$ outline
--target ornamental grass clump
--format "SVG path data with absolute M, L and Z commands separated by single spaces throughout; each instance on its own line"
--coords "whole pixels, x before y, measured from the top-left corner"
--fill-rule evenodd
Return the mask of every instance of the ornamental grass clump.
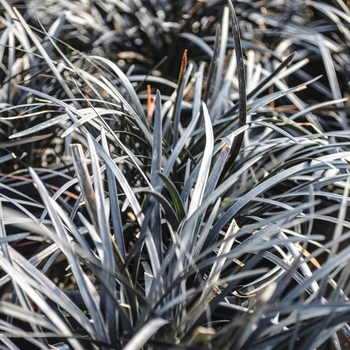
M 1 0 L 0 60 L 0 135 L 0 340 L 2 349 L 126 349 L 345 349 L 350 337 L 349 238 L 350 137 L 348 118 L 350 12 L 343 2 L 286 1 L 281 2 L 97 1 L 86 2 L 39 1 L 13 6 Z

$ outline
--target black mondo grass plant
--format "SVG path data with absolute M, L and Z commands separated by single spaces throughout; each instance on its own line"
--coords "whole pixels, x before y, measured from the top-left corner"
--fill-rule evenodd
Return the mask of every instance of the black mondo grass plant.
M 350 139 L 348 119 L 350 12 L 345 2 L 287 1 L 89 1 L 54 1 L 8 2 L 0 0 L 0 291 L 0 349 L 286 349 L 347 349 L 350 341 L 349 265 L 350 218 L 347 212 L 349 201 Z

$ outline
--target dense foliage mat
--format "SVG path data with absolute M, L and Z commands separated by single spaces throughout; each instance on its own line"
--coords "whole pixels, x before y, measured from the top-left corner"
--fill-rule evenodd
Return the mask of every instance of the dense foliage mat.
M 349 204 L 350 136 L 349 123 L 350 11 L 344 1 L 180 1 L 156 0 L 26 1 L 0 1 L 0 349 L 276 349 L 346 349 L 350 340 L 349 261 L 350 218 L 347 212 Z

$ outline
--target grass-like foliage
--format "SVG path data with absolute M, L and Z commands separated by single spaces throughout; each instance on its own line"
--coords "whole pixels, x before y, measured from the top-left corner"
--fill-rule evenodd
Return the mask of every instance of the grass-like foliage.
M 329 4 L 318 1 L 117 1 L 31 1 L 13 4 L 0 0 L 0 349 L 241 349 L 342 349 L 350 338 L 349 230 L 350 138 L 348 117 L 350 12 L 342 0 Z

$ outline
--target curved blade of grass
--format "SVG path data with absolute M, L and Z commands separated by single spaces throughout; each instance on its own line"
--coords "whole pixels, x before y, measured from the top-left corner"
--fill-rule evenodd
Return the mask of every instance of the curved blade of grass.
M 0 164 L 15 159 L 16 157 L 14 153 L 10 153 L 10 154 L 0 157 Z
M 209 176 L 208 182 L 204 195 L 204 199 L 206 199 L 214 190 L 219 180 L 222 170 L 231 150 L 231 139 L 227 138 L 222 142 L 223 146 L 215 163 L 213 166 Z
M 212 58 L 210 64 L 208 73 L 206 86 L 203 98 L 203 102 L 207 104 L 211 90 L 214 77 L 215 71 L 217 64 L 218 55 L 219 51 L 219 47 L 220 29 L 220 24 L 218 24 L 216 28 L 216 32 L 215 36 L 214 47 Z
M 229 0 L 228 3 L 230 9 L 232 22 L 233 26 L 234 36 L 235 50 L 237 62 L 238 85 L 239 99 L 239 127 L 245 126 L 246 122 L 246 106 L 247 102 L 245 80 L 245 76 L 243 56 L 238 22 L 233 5 L 231 0 Z M 240 151 L 244 138 L 244 131 L 237 136 L 234 142 L 234 144 L 227 162 L 222 172 L 222 178 L 231 170 Z
M 221 255 L 228 253 L 232 248 L 233 244 L 235 240 L 235 236 L 239 229 L 235 219 L 233 219 L 225 235 L 224 240 L 220 246 L 219 250 L 217 254 L 218 260 L 215 261 L 213 265 L 207 280 L 202 294 L 200 298 L 203 300 L 207 295 L 211 294 L 213 290 L 213 286 L 217 284 L 221 273 L 225 264 L 226 258 L 221 259 Z
M 239 89 L 239 126 L 244 126 L 246 122 L 246 107 L 247 99 L 246 95 L 245 76 L 243 56 L 243 52 L 242 51 L 240 33 L 239 26 L 235 11 L 231 0 L 229 0 L 228 3 L 230 9 L 233 28 L 233 33 L 235 46 L 235 50 L 237 62 L 237 69 Z
M 328 106 L 334 104 L 342 103 L 347 101 L 347 98 L 343 98 L 343 99 L 327 101 L 325 102 L 315 104 L 308 107 L 294 114 L 287 119 L 292 120 L 294 120 L 301 116 L 314 110 L 322 109 L 323 107 Z
M 214 144 L 214 138 L 213 131 L 209 114 L 206 105 L 202 103 L 203 116 L 205 123 L 205 129 L 206 143 L 202 158 L 202 162 L 200 168 L 199 174 L 189 208 L 187 215 L 191 216 L 196 209 L 200 206 L 203 198 L 209 175 L 209 172 Z
M 192 165 L 190 160 L 188 160 L 186 166 L 187 166 L 188 174 L 186 174 L 186 178 L 184 184 L 181 194 L 181 198 L 185 212 L 189 211 L 188 210 L 189 197 L 190 195 L 195 182 L 198 177 L 199 172 L 200 168 L 200 163 L 197 164 L 194 169 L 190 172 L 190 169 Z
M 159 90 L 157 90 L 156 95 L 154 118 L 153 143 L 152 151 L 151 174 L 151 183 L 154 189 L 158 186 L 160 182 L 157 173 L 161 170 L 162 148 L 163 137 L 162 134 L 161 107 L 161 96 Z M 154 238 L 156 247 L 160 261 L 161 261 L 163 256 L 162 251 L 163 244 L 161 228 L 161 214 L 160 209 L 159 202 L 155 202 L 154 199 L 151 199 L 151 211 L 150 230 Z
M 97 117 L 101 117 L 103 115 L 109 115 L 113 114 L 120 115 L 120 117 L 125 117 L 123 116 L 125 115 L 118 111 L 112 111 L 108 109 L 100 108 L 86 108 L 82 109 L 78 110 L 85 115 L 84 117 L 79 119 L 79 120 L 68 127 L 61 136 L 61 138 L 65 138 L 67 135 L 71 134 L 74 130 L 78 128 L 87 122 L 91 121 L 92 120 Z M 100 118 L 102 123 L 105 124 L 102 118 Z M 109 130 L 108 127 L 107 130 Z
M 226 110 L 228 105 L 232 105 L 230 101 L 228 101 L 228 96 L 230 96 L 230 90 L 232 90 L 232 78 L 235 74 L 237 67 L 237 63 L 236 56 L 235 52 L 231 53 L 229 58 L 227 58 L 228 61 L 225 75 L 223 80 L 222 85 L 215 100 L 212 104 L 210 111 L 212 121 L 216 120 L 222 117 L 222 113 Z
M 216 217 L 218 214 L 219 208 L 221 204 L 221 198 L 219 197 L 215 203 L 214 207 L 211 210 L 210 216 L 209 217 L 205 224 L 204 228 L 201 229 L 201 232 L 193 250 L 192 253 L 193 258 L 195 258 L 199 255 L 206 240 Z
M 159 182 L 158 173 L 161 169 L 162 145 L 162 136 L 161 113 L 161 95 L 158 89 L 156 95 L 155 107 L 154 116 L 154 122 L 153 141 L 152 154 L 151 177 L 151 183 L 154 188 L 158 186 Z
M 285 131 L 281 128 L 277 126 L 272 123 L 267 123 L 263 121 L 259 120 L 255 121 L 253 121 L 252 124 L 255 124 L 265 126 L 266 128 L 270 128 L 273 130 L 289 139 L 295 143 L 298 143 L 298 140 L 289 133 Z
M 83 196 L 85 200 L 86 206 L 90 217 L 93 222 L 94 226 L 98 227 L 98 212 L 96 204 L 96 198 L 92 183 L 90 175 L 88 171 L 85 158 L 83 152 L 82 146 L 79 144 L 72 144 L 70 145 L 73 162 L 78 180 L 78 183 L 81 189 Z
M 225 5 L 223 12 L 222 18 L 221 29 L 220 43 L 219 52 L 217 60 L 217 69 L 215 77 L 213 96 L 213 100 L 214 100 L 218 97 L 218 93 L 220 89 L 222 80 L 222 72 L 224 68 L 225 65 L 224 60 L 226 53 L 227 42 L 228 38 L 229 26 L 229 8 Z M 212 113 L 212 110 L 209 111 Z M 236 46 L 236 41 L 235 44 Z
M 112 172 L 108 166 L 106 166 L 106 170 L 110 205 L 112 209 L 111 211 L 111 215 L 114 235 L 113 235 L 116 245 L 116 247 L 120 255 L 122 260 L 125 261 L 126 256 L 124 234 L 122 221 L 118 196 L 116 180 Z M 101 133 L 102 139 L 102 144 L 108 156 L 109 153 L 107 141 L 106 137 L 104 132 Z
M 204 194 L 203 199 L 204 200 L 213 192 L 218 182 L 222 170 L 230 151 L 231 147 L 226 143 L 225 143 L 220 152 L 217 160 L 213 166 L 210 173 L 208 180 L 207 186 L 206 186 Z M 192 252 L 192 256 L 197 256 L 202 248 L 205 241 L 209 232 L 208 226 L 208 222 L 207 222 L 204 230 L 202 230 L 198 240 L 195 245 L 194 249 Z M 215 207 L 210 215 L 209 222 L 213 223 L 214 217 L 212 216 L 213 212 L 217 212 L 218 208 L 215 211 Z M 217 199 L 215 206 L 219 206 L 219 203 Z M 231 142 L 228 139 L 222 142 L 224 143 L 226 141 Z
M 175 212 L 171 204 L 161 193 L 146 188 L 139 191 L 142 192 L 147 193 L 157 201 L 162 206 L 168 221 L 174 229 L 175 230 L 177 229 L 179 225 L 179 221 Z
M 29 134 L 35 133 L 35 132 L 43 130 L 59 123 L 65 120 L 68 120 L 69 118 L 68 114 L 64 114 L 59 116 L 51 118 L 51 119 L 34 126 L 20 132 L 18 132 L 9 136 L 9 139 L 22 137 Z
M 102 243 L 103 254 L 101 257 L 101 261 L 103 265 L 108 267 L 111 271 L 115 271 L 115 260 L 113 254 L 113 249 L 110 234 L 109 224 L 105 207 L 105 200 L 97 154 L 90 134 L 88 134 L 88 142 L 91 159 L 93 176 L 94 176 L 94 185 L 96 200 L 96 210 L 98 222 L 98 229 Z M 103 286 L 101 286 L 101 310 L 105 318 L 111 339 L 114 344 L 117 340 L 114 331 L 116 328 L 116 315 L 113 302 Z M 108 272 L 102 274 L 107 284 L 111 290 L 115 290 L 115 285 L 114 276 Z
M 199 47 L 201 49 L 208 55 L 209 55 L 211 58 L 213 54 L 213 50 L 211 48 L 204 40 L 197 36 L 191 33 L 183 32 L 185 33 L 180 33 L 179 36 L 188 40 L 192 43 Z
M 181 137 L 178 141 L 176 145 L 166 163 L 163 172 L 165 176 L 168 176 L 173 167 L 173 166 L 177 159 L 180 153 L 183 149 L 185 145 L 188 141 L 190 137 L 190 136 L 195 128 L 200 114 L 198 113 L 191 121 L 190 123 Z
M 196 226 L 199 221 L 200 217 L 198 215 L 196 220 L 188 221 L 191 217 L 198 207 L 200 207 L 202 202 L 209 175 L 213 149 L 214 143 L 213 131 L 209 114 L 206 105 L 202 102 L 203 117 L 204 117 L 206 136 L 206 144 L 203 155 L 198 176 L 189 207 L 187 214 L 187 220 L 185 221 L 180 234 L 182 242 L 181 243 L 184 248 L 192 251 L 194 247 L 194 243 L 196 235 Z M 187 258 L 185 254 L 182 260 L 185 266 Z
M 300 263 L 299 262 L 299 267 L 303 275 L 307 278 L 311 277 L 312 273 L 309 267 L 305 262 L 303 258 L 299 252 L 296 248 L 294 244 L 290 243 L 286 243 L 285 245 L 289 252 L 291 253 L 295 260 L 299 259 Z M 319 288 L 318 284 L 316 282 L 312 282 L 314 283 L 310 284 L 310 289 L 311 287 L 312 291 L 316 293 Z M 281 230 L 278 234 L 278 238 L 285 239 L 287 239 L 287 237 Z
M 180 196 L 175 186 L 171 180 L 161 172 L 158 172 L 158 176 L 161 178 L 165 185 L 165 186 L 170 194 L 173 202 L 172 202 L 175 208 L 178 220 L 178 222 L 182 222 L 182 221 L 185 217 L 185 213 Z
M 63 27 L 66 21 L 66 16 L 63 12 L 54 22 L 50 27 L 47 33 L 46 31 L 42 24 L 37 17 L 38 22 L 40 26 L 43 31 L 47 36 L 48 40 L 44 40 L 42 45 L 48 55 L 50 55 L 55 47 L 56 49 L 58 45 L 53 45 L 53 42 L 52 37 L 59 37 Z
M 16 146 L 30 143 L 42 140 L 44 140 L 51 137 L 53 134 L 54 133 L 50 133 L 50 134 L 34 136 L 17 140 L 2 142 L 1 141 L 0 146 L 1 148 L 5 147 L 4 148 Z M 10 135 L 9 139 L 11 137 Z
M 127 77 L 118 66 L 109 60 L 103 57 L 95 56 L 91 56 L 91 59 L 102 62 L 113 70 L 119 78 L 123 84 L 133 103 L 136 109 L 137 113 L 143 122 L 147 129 L 148 129 L 148 122 L 146 118 L 145 114 L 139 99 L 135 91 L 128 78 Z
M 152 271 L 149 265 L 146 261 L 142 261 L 141 263 L 144 271 L 145 287 L 145 297 L 147 298 L 150 296 L 150 292 L 153 279 L 153 276 Z
M 160 318 L 157 318 L 150 321 L 143 326 L 131 339 L 126 345 L 123 349 L 124 350 L 133 350 L 142 348 L 149 339 L 162 327 L 168 323 L 169 322 L 165 320 Z
M 20 233 L 18 234 L 14 234 L 10 236 L 2 236 L 0 239 L 0 244 L 6 243 L 10 243 L 14 242 L 19 241 L 28 237 L 29 235 L 29 233 Z M 1 220 L 0 218 L 0 222 L 1 224 Z M 0 202 L 1 203 L 1 200 Z M 1 207 L 1 204 L 0 205 Z
M 36 232 L 39 233 L 45 237 L 51 238 L 51 231 L 39 220 L 28 210 L 22 206 L 19 202 L 8 197 L 0 193 L 0 196 L 6 199 L 10 203 L 12 204 L 25 214 L 25 216 L 20 216 L 18 212 L 5 207 L 3 210 L 8 218 L 15 218 L 15 222 L 16 226 L 22 228 L 23 230 Z
M 176 84 L 164 78 L 151 75 L 151 74 L 159 68 L 168 58 L 167 56 L 164 56 L 156 65 L 151 68 L 146 75 L 134 75 L 132 76 L 128 75 L 130 82 L 135 81 L 141 81 L 135 89 L 135 92 L 138 92 L 143 86 L 143 85 L 146 81 L 149 82 L 156 82 L 170 86 L 174 89 L 176 88 Z
M 319 34 L 315 37 L 320 50 L 324 63 L 325 69 L 327 73 L 328 79 L 332 93 L 335 99 L 342 99 L 342 93 L 341 93 L 333 61 L 330 53 L 327 47 L 324 42 L 324 37 Z M 346 116 L 344 112 L 340 112 L 339 114 L 341 118 L 342 124 L 342 128 L 346 130 L 349 129 L 349 125 Z M 337 106 L 342 107 L 344 103 L 338 103 Z
M 192 106 L 192 119 L 198 114 L 200 113 L 201 105 L 201 99 L 203 83 L 204 72 L 205 66 L 205 62 L 201 62 L 201 63 L 198 70 L 194 88 Z M 195 142 L 194 138 L 193 140 L 192 138 L 192 142 Z

